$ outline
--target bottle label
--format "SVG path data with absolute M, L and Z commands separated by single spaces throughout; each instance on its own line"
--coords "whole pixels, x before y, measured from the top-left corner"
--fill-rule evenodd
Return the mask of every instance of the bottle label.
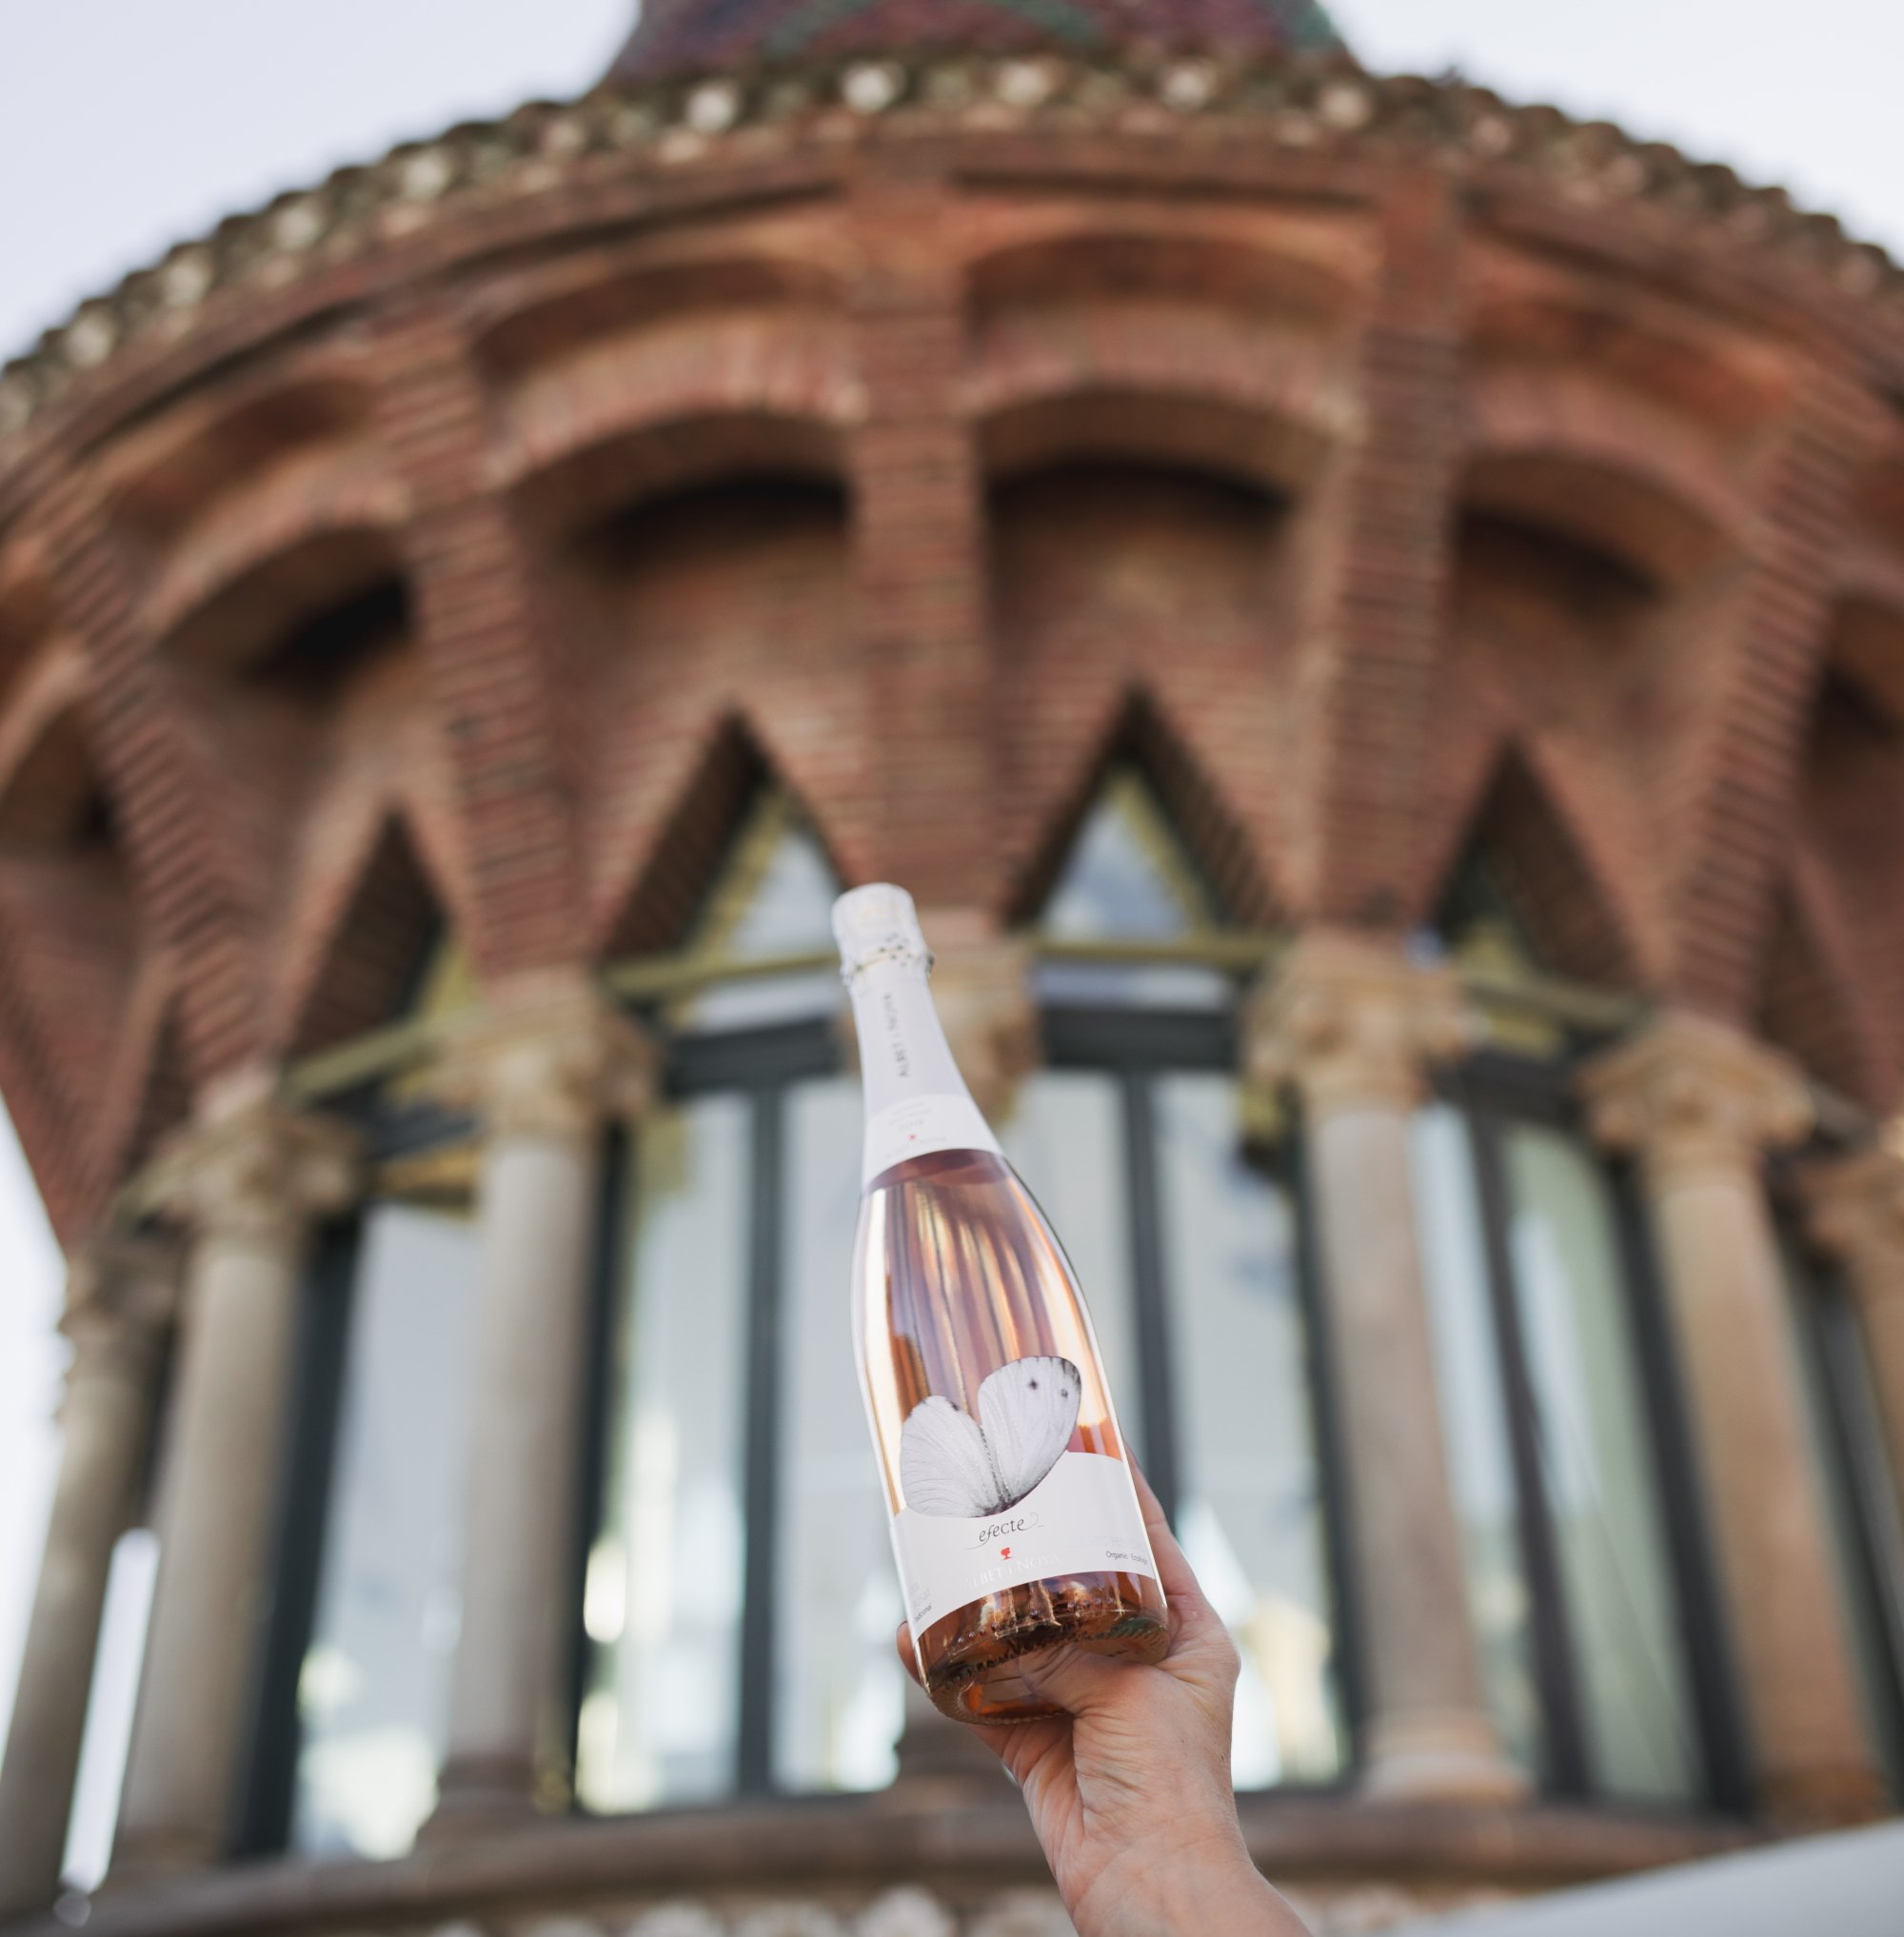
M 1029 1493 L 998 1512 L 975 1517 L 904 1509 L 892 1519 L 892 1537 L 915 1643 L 936 1621 L 984 1596 L 1045 1578 L 1113 1571 L 1156 1578 L 1156 1569 L 1129 1470 L 1121 1458 L 1066 1450 Z
M 967 1094 L 940 1093 L 904 1097 L 871 1115 L 865 1127 L 863 1187 L 889 1168 L 908 1158 L 950 1149 L 972 1149 L 1000 1154 L 1000 1146 L 982 1115 Z

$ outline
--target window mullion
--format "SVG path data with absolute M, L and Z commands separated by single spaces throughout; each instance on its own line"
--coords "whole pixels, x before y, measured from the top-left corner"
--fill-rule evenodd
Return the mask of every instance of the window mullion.
M 626 1272 L 629 1235 L 636 1214 L 633 1132 L 612 1125 L 603 1139 L 595 1232 L 592 1295 L 581 1398 L 581 1444 L 576 1465 L 575 1532 L 570 1608 L 571 1650 L 568 1663 L 568 1710 L 571 1797 L 573 1801 L 582 1707 L 589 1683 L 593 1644 L 587 1632 L 585 1612 L 591 1552 L 602 1531 L 608 1486 L 610 1426 L 615 1401 L 613 1374 L 621 1292 Z
M 1480 1205 L 1489 1293 L 1494 1314 L 1505 1393 L 1510 1451 L 1515 1473 L 1520 1542 L 1532 1597 L 1532 1631 L 1536 1675 L 1541 1693 L 1548 1784 L 1559 1795 L 1585 1795 L 1591 1781 L 1565 1596 L 1541 1454 L 1541 1422 L 1526 1354 L 1509 1235 L 1511 1210 L 1499 1147 L 1497 1119 L 1491 1110 L 1469 1099 L 1466 1112 Z
M 1126 1194 L 1133 1269 L 1132 1279 L 1135 1329 L 1138 1345 L 1144 1471 L 1167 1516 L 1175 1519 L 1180 1503 L 1179 1446 L 1164 1271 L 1153 1101 L 1147 1077 L 1140 1072 L 1125 1072 L 1121 1078 L 1125 1132 Z
M 744 1473 L 744 1565 L 741 1631 L 736 1786 L 742 1793 L 761 1793 L 772 1789 L 772 1702 L 780 1426 L 782 1271 L 783 1087 L 758 1090 L 753 1099 L 748 1272 L 746 1433 Z
M 1350 1534 L 1350 1484 L 1334 1380 L 1334 1359 L 1312 1204 L 1312 1181 L 1306 1143 L 1299 1121 L 1286 1143 L 1285 1175 L 1295 1213 L 1297 1290 L 1303 1316 L 1305 1374 L 1310 1391 L 1332 1614 L 1335 1666 L 1347 1741 L 1360 1749 L 1365 1718 L 1362 1641 L 1357 1623 L 1358 1607 Z
M 271 1579 L 275 1584 L 252 1712 L 248 1772 L 232 1828 L 233 1855 L 253 1856 L 283 1851 L 290 1840 L 303 1731 L 299 1684 L 314 1624 L 334 1487 L 349 1327 L 363 1228 L 361 1218 L 322 1232 L 304 1277 L 304 1305 L 297 1345 L 298 1386 L 286 1446 L 285 1477 Z

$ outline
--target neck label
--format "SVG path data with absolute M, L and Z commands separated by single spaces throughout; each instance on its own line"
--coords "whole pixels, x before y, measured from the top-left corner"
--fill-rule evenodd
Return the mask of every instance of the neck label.
M 1001 1146 L 968 1094 L 940 1093 L 902 1097 L 869 1116 L 865 1126 L 863 1186 L 869 1185 L 877 1176 L 908 1158 L 947 1150 L 971 1149 L 1001 1155 Z

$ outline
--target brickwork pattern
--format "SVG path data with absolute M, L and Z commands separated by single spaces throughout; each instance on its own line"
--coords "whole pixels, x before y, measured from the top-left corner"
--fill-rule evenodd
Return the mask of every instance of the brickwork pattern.
M 1894 831 L 1903 791 L 1904 326 L 1846 253 L 1758 252 L 1709 207 L 1613 195 L 1617 148 L 1556 131 L 1545 148 L 1478 97 L 1261 69 L 1280 107 L 1244 106 L 1236 72 L 1197 61 L 1140 75 L 1024 64 L 825 77 L 685 91 L 636 136 L 612 119 L 664 110 L 610 94 L 326 190 L 338 241 L 271 218 L 295 270 L 243 269 L 46 390 L 0 454 L 0 1079 L 60 1228 L 77 1235 L 157 1134 L 210 1080 L 373 1027 L 440 926 L 459 934 L 490 984 L 674 945 L 751 785 L 771 775 L 792 790 L 847 879 L 888 873 L 1001 924 L 1026 913 L 1111 757 L 1145 765 L 1236 920 L 1402 930 L 1431 913 L 1459 855 L 1478 842 L 1557 970 L 1687 1002 L 1767 1034 L 1874 1110 L 1904 1089 L 1904 925 Z

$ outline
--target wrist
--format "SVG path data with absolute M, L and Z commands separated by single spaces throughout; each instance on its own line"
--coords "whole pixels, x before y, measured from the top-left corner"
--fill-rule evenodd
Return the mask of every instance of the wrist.
M 1240 1834 L 1234 1828 L 1194 1842 L 1159 1849 L 1148 1845 L 1131 1849 L 1118 1864 L 1101 1873 L 1070 1910 L 1079 1937 L 1183 1937 L 1183 1933 L 1222 1931 L 1225 1937 L 1305 1937 L 1304 1927 L 1255 1866 Z

